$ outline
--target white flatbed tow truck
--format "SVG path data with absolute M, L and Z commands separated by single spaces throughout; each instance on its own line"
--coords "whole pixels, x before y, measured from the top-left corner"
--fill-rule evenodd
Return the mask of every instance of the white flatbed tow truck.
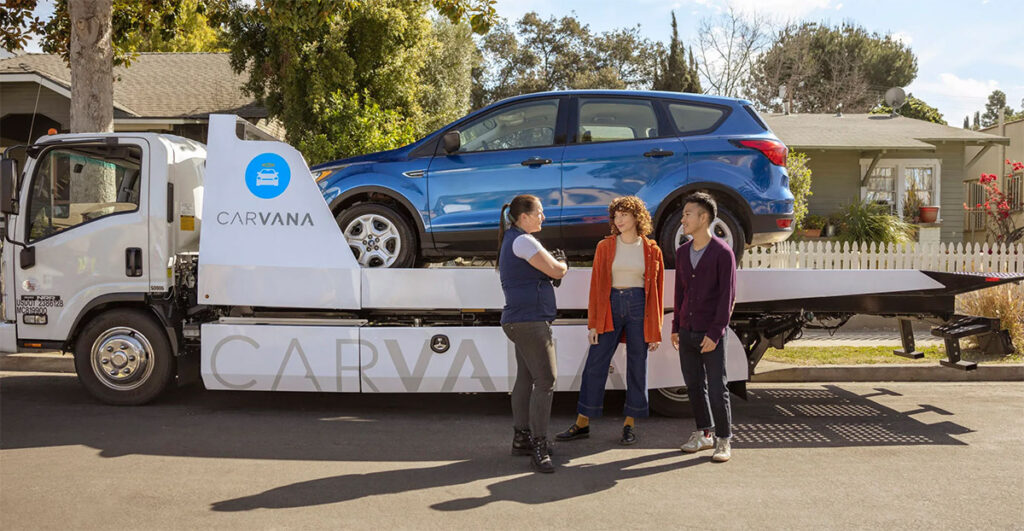
M 514 350 L 497 323 L 504 300 L 495 270 L 474 268 L 386 269 L 359 267 L 299 152 L 284 142 L 247 139 L 245 122 L 231 115 L 213 115 L 207 145 L 171 135 L 140 133 L 54 135 L 24 147 L 26 162 L 20 177 L 14 159 L 3 159 L 0 205 L 6 220 L 2 253 L 3 313 L 0 325 L 0 353 L 52 350 L 72 351 L 79 380 L 94 397 L 110 404 L 137 405 L 156 399 L 168 386 L 201 379 L 207 389 L 332 392 L 508 392 L 516 375 Z M 917 357 L 908 318 L 929 318 L 941 324 L 933 332 L 946 338 L 948 365 L 969 370 L 975 366 L 959 358 L 960 337 L 994 333 L 1002 350 L 1013 348 L 996 320 L 954 315 L 955 294 L 1024 279 L 1020 274 L 956 274 L 909 270 L 740 270 L 733 320 L 727 336 L 727 368 L 733 391 L 745 396 L 745 383 L 769 345 L 781 348 L 806 326 L 839 325 L 856 313 L 901 317 L 905 356 Z M 558 358 L 557 391 L 577 390 L 588 348 L 586 324 L 590 269 L 572 269 L 556 291 L 559 317 L 553 324 Z M 662 346 L 648 357 L 652 410 L 673 416 L 688 410 L 677 354 L 670 346 L 673 271 L 667 271 Z M 612 363 L 608 388 L 624 389 L 625 354 L 621 346 Z

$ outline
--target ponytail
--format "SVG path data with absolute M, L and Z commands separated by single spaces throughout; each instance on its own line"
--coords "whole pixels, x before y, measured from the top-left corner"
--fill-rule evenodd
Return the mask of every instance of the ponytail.
M 500 260 L 500 256 L 504 238 L 507 227 L 513 226 L 522 214 L 535 211 L 540 205 L 540 199 L 533 195 L 523 194 L 515 197 L 511 202 L 503 204 L 500 213 L 498 235 L 498 254 L 495 263 L 495 267 L 497 270 Z

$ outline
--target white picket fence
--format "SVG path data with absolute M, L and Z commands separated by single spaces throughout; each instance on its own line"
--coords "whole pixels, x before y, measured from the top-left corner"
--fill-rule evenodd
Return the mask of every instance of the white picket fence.
M 1024 244 L 998 245 L 963 243 L 939 243 L 867 244 L 827 241 L 802 241 L 798 242 L 784 242 L 766 247 L 754 247 L 747 250 L 740 262 L 740 268 L 813 269 L 918 269 L 949 272 L 963 271 L 974 272 L 1024 272 Z

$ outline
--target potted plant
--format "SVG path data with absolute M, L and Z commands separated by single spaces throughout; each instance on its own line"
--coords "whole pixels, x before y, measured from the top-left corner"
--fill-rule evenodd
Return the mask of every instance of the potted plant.
M 817 215 L 812 214 L 805 216 L 801 223 L 801 228 L 800 235 L 806 238 L 817 238 L 821 236 L 821 233 L 826 223 L 826 219 L 824 217 Z
M 919 223 L 936 223 L 938 219 L 939 206 L 929 206 L 923 205 L 919 207 Z

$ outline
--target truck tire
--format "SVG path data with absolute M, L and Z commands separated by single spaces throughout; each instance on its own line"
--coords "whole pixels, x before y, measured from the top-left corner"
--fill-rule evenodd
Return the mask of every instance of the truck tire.
M 712 230 L 715 235 L 723 239 L 730 244 L 738 263 L 745 250 L 746 236 L 743 227 L 734 213 L 726 207 L 719 205 L 718 210 L 718 216 L 712 224 Z M 670 214 L 662 225 L 658 241 L 663 253 L 666 269 L 675 269 L 675 250 L 690 238 L 684 235 L 680 223 L 682 212 L 682 206 Z
M 686 388 L 687 387 L 676 387 L 672 388 L 665 388 L 651 389 L 649 392 L 649 401 L 650 409 L 661 416 L 677 418 L 692 417 L 693 414 Z
M 407 218 L 390 206 L 382 203 L 361 203 L 343 211 L 336 216 L 336 220 L 350 248 L 362 267 L 407 268 L 415 265 L 418 253 L 415 234 Z
M 174 358 L 169 341 L 164 331 L 152 317 L 141 311 L 129 309 L 115 309 L 101 314 L 94 318 L 85 326 L 75 342 L 74 356 L 76 372 L 80 381 L 89 393 L 102 402 L 114 405 L 140 405 L 152 401 L 167 388 L 174 374 Z

